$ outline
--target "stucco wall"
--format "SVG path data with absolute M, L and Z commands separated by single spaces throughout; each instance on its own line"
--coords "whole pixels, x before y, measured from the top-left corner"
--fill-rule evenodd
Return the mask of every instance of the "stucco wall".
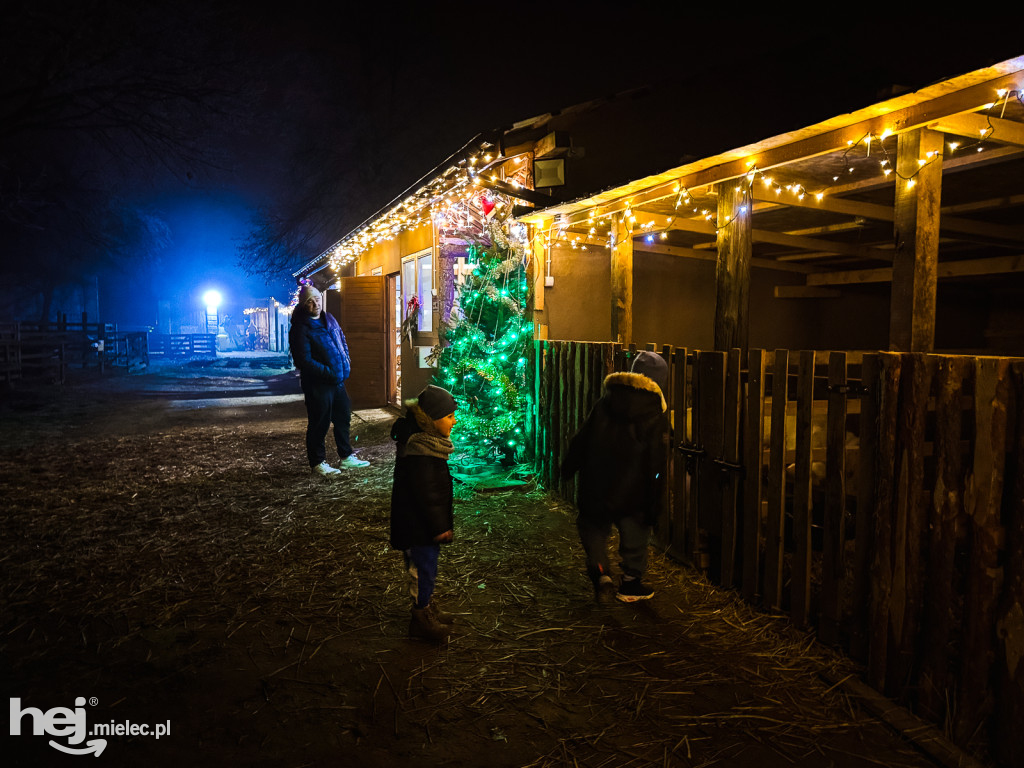
M 704 349 L 712 348 L 715 305 L 715 262 L 669 255 L 636 251 L 634 257 L 633 340 L 639 343 L 669 344 Z M 608 341 L 611 327 L 610 258 L 607 249 L 589 247 L 587 251 L 554 248 L 551 254 L 551 271 L 555 285 L 545 290 L 542 321 L 548 325 L 548 338 L 593 341 Z M 785 300 L 773 298 L 775 284 L 801 284 L 801 275 L 790 272 L 753 268 L 750 292 L 750 321 L 749 342 L 752 347 L 781 348 L 828 348 L 821 339 L 843 339 L 842 312 L 835 313 L 838 319 L 823 324 L 834 333 L 823 333 L 822 306 L 808 300 Z

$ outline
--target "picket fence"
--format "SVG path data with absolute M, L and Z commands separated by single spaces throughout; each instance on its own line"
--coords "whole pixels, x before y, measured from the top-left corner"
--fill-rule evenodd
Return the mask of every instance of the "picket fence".
M 655 535 L 658 546 L 766 610 L 785 612 L 796 626 L 812 628 L 821 642 L 841 648 L 864 665 L 866 683 L 944 730 L 954 742 L 1007 766 L 1024 765 L 1024 476 L 1024 359 L 1012 358 L 835 351 L 750 350 L 748 354 L 648 345 L 669 363 L 670 383 L 667 398 L 672 427 L 665 496 Z M 569 441 L 601 393 L 604 376 L 628 368 L 637 345 L 546 340 L 535 342 L 532 438 L 537 471 L 545 486 L 574 502 L 578 480 L 562 481 L 558 471 Z

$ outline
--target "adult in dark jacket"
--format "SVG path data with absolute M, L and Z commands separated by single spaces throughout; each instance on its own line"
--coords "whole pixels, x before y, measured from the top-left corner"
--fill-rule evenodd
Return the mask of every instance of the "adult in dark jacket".
M 393 424 L 392 437 L 397 444 L 391 503 L 390 546 L 403 552 L 413 600 L 409 636 L 439 641 L 448 637 L 447 625 L 452 622 L 453 616 L 440 610 L 433 599 L 441 543 L 451 543 L 453 536 L 453 488 L 448 459 L 454 448 L 449 436 L 456 422 L 456 403 L 451 392 L 429 384 L 416 399 L 406 401 L 407 412 Z
M 612 524 L 618 528 L 622 575 L 617 597 L 626 602 L 649 598 L 654 594 L 641 580 L 647 566 L 648 546 L 663 486 L 668 434 L 667 408 L 663 393 L 667 383 L 667 365 L 659 355 L 645 351 L 637 356 L 630 372 L 611 373 L 603 382 L 602 395 L 571 442 L 561 470 L 564 479 L 580 472 L 577 526 L 586 558 L 587 571 L 598 598 L 613 589 L 607 547 Z
M 342 467 L 348 469 L 366 466 L 370 463 L 354 456 L 350 441 L 351 401 L 343 384 L 350 374 L 350 360 L 348 347 L 343 333 L 336 319 L 323 309 L 323 296 L 313 285 L 303 285 L 299 294 L 299 302 L 293 313 L 289 333 L 289 346 L 294 365 L 298 369 L 307 412 L 306 446 L 308 461 L 313 471 L 323 476 L 337 475 L 341 472 L 326 462 L 325 440 L 329 427 L 333 422 L 335 441 Z

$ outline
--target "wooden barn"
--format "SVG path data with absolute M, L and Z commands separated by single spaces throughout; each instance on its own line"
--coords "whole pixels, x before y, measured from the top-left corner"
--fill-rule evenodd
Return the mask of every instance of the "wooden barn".
M 665 505 L 656 533 L 660 546 L 767 609 L 781 611 L 864 663 L 864 680 L 967 749 L 1005 766 L 1024 765 L 1024 432 L 1024 57 L 1018 57 L 809 125 L 522 216 L 532 229 L 536 370 L 534 447 L 542 482 L 572 500 L 578 489 L 557 474 L 566 443 L 596 400 L 605 374 L 626 367 L 638 347 L 661 352 L 670 364 L 672 432 Z
M 356 363 L 349 385 L 356 407 L 398 404 L 434 374 L 428 358 L 452 304 L 461 262 L 492 206 L 507 206 L 528 237 L 535 374 L 530 426 L 537 471 L 544 485 L 572 500 L 578 490 L 557 475 L 566 443 L 596 400 L 605 374 L 626 367 L 638 347 L 659 351 L 670 363 L 672 430 L 664 508 L 656 534 L 660 546 L 761 607 L 780 612 L 864 663 L 864 681 L 964 747 L 1005 766 L 1024 764 L 1024 398 L 1024 55 L 829 116 L 821 93 L 775 93 L 759 114 L 726 133 L 698 98 L 678 99 L 667 113 L 643 93 L 626 94 L 538 117 L 476 137 L 296 273 L 327 290 L 327 308 L 341 319 Z M 720 149 L 735 134 L 747 144 Z
M 356 364 L 348 386 L 357 405 L 365 407 L 401 402 L 403 392 L 412 397 L 430 380 L 434 371 L 426 359 L 438 342 L 440 326 L 452 310 L 456 281 L 470 245 L 479 244 L 492 210 L 505 219 L 511 214 L 541 209 L 670 165 L 677 159 L 676 148 L 662 141 L 665 125 L 682 127 L 689 118 L 686 110 L 664 108 L 663 92 L 652 87 L 635 89 L 525 119 L 508 126 L 479 134 L 367 219 L 349 231 L 293 275 L 327 290 L 327 308 L 341 320 Z

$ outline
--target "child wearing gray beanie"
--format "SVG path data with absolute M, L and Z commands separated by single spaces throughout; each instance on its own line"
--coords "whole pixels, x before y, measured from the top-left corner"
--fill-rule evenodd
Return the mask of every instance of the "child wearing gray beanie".
M 456 422 L 456 400 L 448 390 L 429 384 L 416 398 L 406 401 L 407 413 L 394 423 L 391 434 L 397 445 L 391 502 L 390 545 L 403 553 L 412 599 L 409 636 L 440 643 L 449 636 L 453 615 L 441 610 L 432 598 L 437 574 L 440 545 L 450 543 L 453 537 L 453 485 L 447 459 L 455 449 L 449 436 Z

